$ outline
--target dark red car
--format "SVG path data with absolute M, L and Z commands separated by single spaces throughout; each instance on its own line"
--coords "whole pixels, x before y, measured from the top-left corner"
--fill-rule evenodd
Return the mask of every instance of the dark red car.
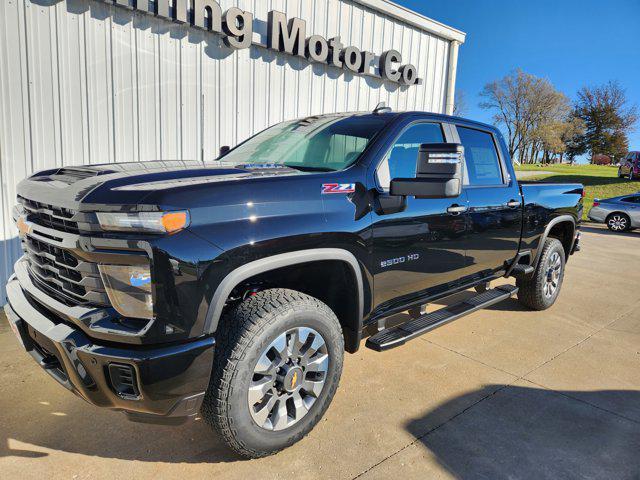
M 633 151 L 628 153 L 626 157 L 621 161 L 618 172 L 618 176 L 621 178 L 627 176 L 632 180 L 640 178 L 640 152 L 636 151 Z

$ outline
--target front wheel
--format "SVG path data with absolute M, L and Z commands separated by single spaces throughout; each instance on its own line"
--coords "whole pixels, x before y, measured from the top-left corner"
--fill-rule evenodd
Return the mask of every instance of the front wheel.
M 241 303 L 220 322 L 213 372 L 203 404 L 202 413 L 204 419 L 217 430 L 228 446 L 245 457 L 256 458 L 272 454 L 299 441 L 316 425 L 330 404 L 338 385 L 342 369 L 344 346 L 341 327 L 337 318 L 330 308 L 319 300 L 296 291 L 285 289 L 269 289 L 257 293 Z
M 552 306 L 555 302 L 558 296 L 563 282 L 565 267 L 565 252 L 562 244 L 557 238 L 547 238 L 542 248 L 542 252 L 537 267 L 533 274 L 525 277 L 518 277 L 516 283 L 519 289 L 517 296 L 520 303 L 534 310 L 545 310 Z

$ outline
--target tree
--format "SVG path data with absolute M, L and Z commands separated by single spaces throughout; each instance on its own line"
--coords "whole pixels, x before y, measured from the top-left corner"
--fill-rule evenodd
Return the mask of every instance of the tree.
M 453 115 L 461 117 L 465 115 L 468 111 L 468 107 L 466 99 L 466 93 L 462 90 L 457 90 L 455 93 Z
M 559 135 L 563 128 L 552 125 L 564 122 L 570 111 L 569 101 L 565 95 L 554 88 L 549 81 L 524 72 L 519 69 L 503 78 L 485 85 L 480 95 L 484 98 L 479 107 L 484 109 L 494 111 L 494 122 L 506 130 L 509 153 L 513 159 L 517 158 L 521 163 L 533 162 L 537 161 L 541 153 L 550 152 L 549 148 L 545 149 L 545 140 L 549 146 L 552 137 Z M 559 148 L 556 144 L 553 148 L 557 150 Z
M 583 87 L 578 93 L 574 108 L 573 117 L 584 121 L 585 133 L 575 139 L 575 143 L 571 148 L 571 153 L 575 155 L 589 153 L 592 159 L 599 154 L 608 155 L 618 160 L 628 152 L 628 135 L 633 129 L 638 119 L 637 106 L 629 104 L 625 90 L 616 82 L 611 81 L 605 84 L 594 87 Z
M 563 152 L 558 152 L 560 156 L 561 163 L 565 154 L 566 154 L 571 164 L 573 164 L 576 156 L 575 151 L 576 144 L 585 133 L 585 125 L 583 120 L 572 115 L 571 114 L 565 123 L 564 129 L 561 133 L 561 139 L 563 143 Z

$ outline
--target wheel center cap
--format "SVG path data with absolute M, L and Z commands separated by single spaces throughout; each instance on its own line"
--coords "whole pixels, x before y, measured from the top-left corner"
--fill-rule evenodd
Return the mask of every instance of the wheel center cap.
M 296 366 L 292 366 L 294 367 L 289 368 L 282 381 L 284 390 L 290 393 L 296 390 L 302 382 L 303 376 L 303 372 L 301 368 Z

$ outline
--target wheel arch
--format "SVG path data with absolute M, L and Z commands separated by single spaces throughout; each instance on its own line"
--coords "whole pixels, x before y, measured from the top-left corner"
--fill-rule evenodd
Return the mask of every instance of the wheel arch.
M 568 259 L 572 250 L 575 239 L 575 233 L 577 226 L 575 218 L 570 215 L 562 215 L 552 219 L 547 226 L 539 241 L 533 266 L 536 268 L 541 258 L 543 246 L 547 238 L 551 237 L 559 239 L 564 246 L 566 261 Z
M 353 254 L 347 250 L 336 248 L 318 248 L 291 252 L 262 258 L 243 265 L 230 272 L 216 288 L 207 312 L 205 323 L 205 333 L 210 334 L 216 331 L 226 303 L 235 288 L 250 280 L 264 276 L 284 272 L 291 267 L 309 267 L 320 264 L 326 265 L 330 262 L 334 265 L 342 265 L 350 274 L 350 282 L 356 294 L 356 300 L 355 308 L 338 308 L 321 295 L 314 295 L 332 307 L 342 325 L 345 339 L 345 351 L 354 352 L 358 349 L 361 340 L 364 309 L 364 289 L 362 273 L 359 263 Z M 306 292 L 300 288 L 304 293 L 314 294 L 315 292 Z

